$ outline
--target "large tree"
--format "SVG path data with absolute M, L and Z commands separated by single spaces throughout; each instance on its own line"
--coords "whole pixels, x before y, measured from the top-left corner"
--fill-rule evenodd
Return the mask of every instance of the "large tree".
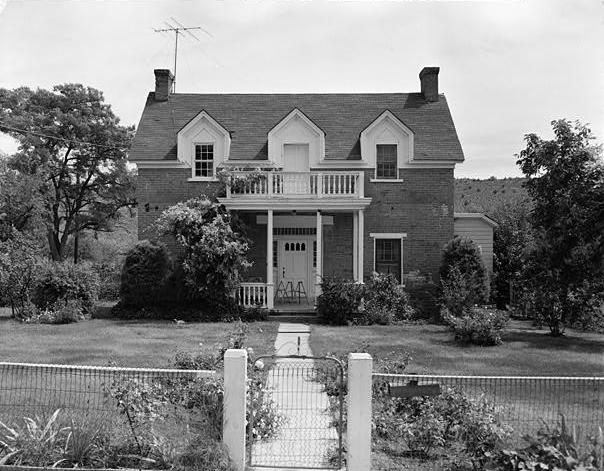
M 126 157 L 134 131 L 132 127 L 121 126 L 110 105 L 105 103 L 102 92 L 79 84 L 66 84 L 53 87 L 52 91 L 41 89 L 34 90 L 24 87 L 12 90 L 0 89 L 0 131 L 7 133 L 19 141 L 19 151 L 8 161 L 11 168 L 20 173 L 40 180 L 44 183 L 45 207 L 45 226 L 51 257 L 56 260 L 64 259 L 71 239 L 75 237 L 76 243 L 74 254 L 77 262 L 77 235 L 84 230 L 106 230 L 122 207 L 134 205 L 134 173 L 128 168 Z
M 530 220 L 534 229 L 535 246 L 529 259 L 526 274 L 527 284 L 533 293 L 537 315 L 547 322 L 553 335 L 563 334 L 566 325 L 589 313 L 600 301 L 604 288 L 604 172 L 601 147 L 592 144 L 593 137 L 588 127 L 577 122 L 573 123 L 566 120 L 552 121 L 555 138 L 551 140 L 544 140 L 534 134 L 525 135 L 526 147 L 520 154 L 517 163 L 528 179 L 525 185 L 534 202 Z

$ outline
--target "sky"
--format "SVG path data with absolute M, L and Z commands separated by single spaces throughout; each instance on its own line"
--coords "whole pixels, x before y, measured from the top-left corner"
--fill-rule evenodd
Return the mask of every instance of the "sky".
M 355 92 L 419 92 L 419 71 L 425 66 L 440 66 L 439 89 L 446 95 L 467 161 L 456 167 L 455 176 L 478 178 L 520 176 L 514 157 L 523 147 L 523 135 L 532 132 L 551 139 L 551 120 L 565 118 L 589 123 L 599 142 L 604 142 L 604 4 L 599 0 L 447 1 L 224 1 L 31 0 L 0 0 L 0 88 L 33 87 L 49 88 L 59 83 L 80 83 L 100 89 L 124 125 L 137 124 L 148 92 L 154 89 L 154 68 L 173 68 L 174 35 L 153 32 L 174 18 L 187 26 L 201 26 L 204 30 L 193 31 L 199 39 L 180 37 L 176 92 L 204 93 Z M 15 145 L 7 136 L 0 136 L 0 152 L 14 152 Z

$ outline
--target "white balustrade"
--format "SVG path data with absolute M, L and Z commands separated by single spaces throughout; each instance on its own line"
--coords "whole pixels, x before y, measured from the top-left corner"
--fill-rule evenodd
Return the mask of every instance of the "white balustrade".
M 267 308 L 267 286 L 265 283 L 251 282 L 240 283 L 240 285 L 235 291 L 235 298 L 238 303 L 239 304 L 245 307 L 258 307 Z
M 316 172 L 267 172 L 255 173 L 254 178 L 247 178 L 245 170 L 232 173 L 231 182 L 227 190 L 227 198 L 256 197 L 270 198 L 295 197 L 331 198 L 335 197 L 358 198 L 364 197 L 363 172 L 348 171 L 338 172 L 334 171 Z

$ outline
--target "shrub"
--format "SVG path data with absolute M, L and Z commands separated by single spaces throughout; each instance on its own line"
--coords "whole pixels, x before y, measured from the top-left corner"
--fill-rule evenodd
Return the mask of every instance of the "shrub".
M 455 340 L 460 343 L 470 343 L 478 345 L 497 345 L 502 343 L 501 332 L 505 327 L 509 319 L 507 313 L 501 311 L 483 308 L 473 308 L 460 318 L 446 314 L 445 319 L 449 324 L 454 333 Z
M 555 427 L 551 428 L 546 424 L 534 435 L 526 435 L 522 438 L 529 445 L 519 450 L 503 450 L 498 457 L 498 466 L 491 468 L 500 471 L 515 471 L 519 470 L 540 471 L 556 470 L 565 471 L 600 471 L 604 463 L 604 436 L 600 427 L 598 437 L 586 439 L 574 428 L 569 430 L 563 415 L 560 421 Z
M 457 236 L 447 243 L 444 248 L 440 272 L 441 283 L 443 287 L 443 303 L 454 316 L 461 316 L 465 310 L 473 305 L 487 302 L 489 295 L 489 286 L 488 277 L 478 246 L 470 239 Z
M 121 263 L 102 262 L 93 264 L 93 269 L 98 273 L 100 285 L 98 298 L 102 300 L 118 300 L 120 297 L 121 271 Z
M 397 454 L 402 452 L 425 458 L 436 458 L 445 455 L 456 461 L 481 462 L 486 454 L 500 451 L 511 433 L 511 429 L 497 421 L 495 408 L 488 403 L 485 398 L 471 399 L 459 390 L 446 386 L 438 397 L 391 398 L 385 390 L 374 391 L 374 403 L 373 428 L 375 437 L 378 441 L 385 441 L 388 446 L 399 447 L 403 444 L 403 449 L 396 449 Z M 482 469 L 480 465 L 474 469 Z
M 403 288 L 393 275 L 374 273 L 366 285 L 364 291 L 364 304 L 361 316 L 361 321 L 365 324 L 378 324 L 387 325 L 399 321 L 410 320 L 414 313 L 413 309 L 409 303 L 408 297 Z
M 120 298 L 122 305 L 128 307 L 141 307 L 152 306 L 161 301 L 160 296 L 164 285 L 171 271 L 171 261 L 165 245 L 152 241 L 144 240 L 139 242 L 127 253 L 121 275 Z
M 45 324 L 67 324 L 77 322 L 84 317 L 83 309 L 79 300 L 65 299 L 63 298 L 58 300 L 43 311 L 36 317 L 31 317 L 30 322 L 36 321 Z
M 333 325 L 345 325 L 350 322 L 359 317 L 359 309 L 363 294 L 363 285 L 351 281 L 328 277 L 323 277 L 321 284 L 321 293 L 318 297 L 316 310 L 320 320 L 325 323 Z
M 98 276 L 88 263 L 75 264 L 68 262 L 47 262 L 41 266 L 34 293 L 34 304 L 41 309 L 51 309 L 57 302 L 78 301 L 84 315 L 88 315 L 92 313 L 98 298 L 99 282 Z
M 0 305 L 11 305 L 13 317 L 26 317 L 30 315 L 31 302 L 38 272 L 40 261 L 36 254 L 40 250 L 34 242 L 13 229 L 11 233 L 12 237 L 4 241 L 0 241 Z
M 60 460 L 67 436 L 67 429 L 61 426 L 59 418 L 61 410 L 57 409 L 46 422 L 38 417 L 33 418 L 27 417 L 23 418 L 23 425 L 18 423 L 7 425 L 0 421 L 0 443 L 5 453 L 1 460 L 3 464 L 38 466 L 44 466 L 51 465 Z
M 227 450 L 224 444 L 217 440 L 203 440 L 193 441 L 182 455 L 178 459 L 174 469 L 176 471 L 192 471 L 201 470 L 224 471 L 236 471 L 236 467 L 230 458 Z
M 237 224 L 223 206 L 213 202 L 204 196 L 179 203 L 165 210 L 156 222 L 157 232 L 162 235 L 173 235 L 184 250 L 183 266 L 184 280 L 190 291 L 197 298 L 203 298 L 211 304 L 222 304 L 228 299 L 240 280 L 242 271 L 251 266 L 245 257 L 249 247 L 247 239 L 238 231 Z

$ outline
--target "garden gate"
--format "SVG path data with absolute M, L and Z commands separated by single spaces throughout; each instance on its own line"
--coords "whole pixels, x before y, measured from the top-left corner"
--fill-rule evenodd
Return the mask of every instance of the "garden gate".
M 258 357 L 250 374 L 251 382 L 249 393 L 250 422 L 248 428 L 248 465 L 266 468 L 341 469 L 343 464 L 342 440 L 344 387 L 344 370 L 341 361 L 331 357 L 315 357 L 300 355 L 273 355 Z

